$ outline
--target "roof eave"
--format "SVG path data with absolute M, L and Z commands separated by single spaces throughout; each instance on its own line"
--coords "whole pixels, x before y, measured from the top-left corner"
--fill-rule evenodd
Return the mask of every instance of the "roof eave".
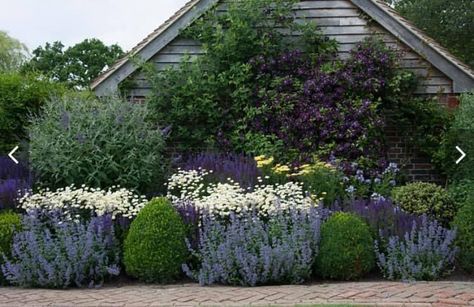
M 372 0 L 352 0 L 352 2 L 377 22 L 403 42 L 429 61 L 434 66 L 453 80 L 453 89 L 454 93 L 461 93 L 474 89 L 474 77 L 457 64 L 430 45 L 421 37 L 401 23 L 388 12 L 383 9 Z
M 92 90 L 99 96 L 104 96 L 112 94 L 117 91 L 119 84 L 126 78 L 134 72 L 137 68 L 136 62 L 145 62 L 149 60 L 158 52 L 165 47 L 179 35 L 183 29 L 184 29 L 203 14 L 210 8 L 218 2 L 218 0 L 200 0 L 193 3 L 180 14 L 176 19 L 171 22 L 160 32 L 153 38 L 127 57 L 115 67 L 95 80 L 91 86 Z M 130 61 L 131 57 L 137 58 L 137 61 Z

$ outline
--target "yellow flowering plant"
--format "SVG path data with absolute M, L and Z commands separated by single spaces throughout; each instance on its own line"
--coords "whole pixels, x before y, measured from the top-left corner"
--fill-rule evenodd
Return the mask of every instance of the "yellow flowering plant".
M 271 183 L 276 184 L 283 184 L 289 181 L 289 176 L 293 171 L 291 167 L 285 164 L 274 164 L 276 160 L 272 157 L 268 157 L 264 155 L 262 155 L 254 158 L 257 164 L 257 167 L 261 170 L 265 177 L 264 178 Z
M 319 200 L 322 200 L 325 205 L 331 205 L 339 198 L 344 195 L 343 179 L 343 175 L 337 168 L 337 167 L 329 163 L 320 161 L 316 158 L 313 163 L 302 165 L 295 169 L 294 173 L 290 174 L 291 177 L 298 181 L 303 183 L 306 190 L 315 198 Z

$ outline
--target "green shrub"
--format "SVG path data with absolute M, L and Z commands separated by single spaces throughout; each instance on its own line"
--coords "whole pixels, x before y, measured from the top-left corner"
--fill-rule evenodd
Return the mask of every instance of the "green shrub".
M 181 218 L 166 198 L 158 198 L 151 201 L 145 208 L 141 210 L 137 217 L 132 223 L 128 234 L 124 244 L 124 263 L 128 274 L 147 282 L 160 282 L 160 283 L 172 281 L 179 277 L 181 273 L 181 267 L 187 258 L 187 248 L 185 242 L 186 232 L 186 228 Z
M 62 98 L 50 100 L 45 106 L 42 115 L 33 119 L 30 129 L 30 158 L 33 169 L 37 172 L 40 183 L 52 189 L 74 184 L 105 189 L 115 185 L 131 189 L 136 189 L 142 193 L 155 192 L 162 187 L 167 163 L 163 156 L 164 146 L 164 134 L 156 125 L 148 121 L 149 111 L 145 104 L 133 104 L 116 97 L 101 99 L 85 95 L 70 95 Z
M 145 65 L 148 79 L 156 95 L 152 95 L 149 100 L 157 120 L 173 126 L 174 132 L 170 137 L 170 141 L 176 149 L 184 151 L 195 151 L 229 146 L 229 140 L 235 146 L 235 150 L 246 151 L 250 154 L 273 154 L 273 150 L 280 147 L 277 141 L 273 146 L 274 136 L 259 135 L 257 140 L 246 133 L 248 122 L 242 118 L 259 111 L 252 107 L 252 97 L 256 81 L 249 60 L 259 55 L 269 56 L 278 54 L 287 49 L 293 49 L 296 44 L 309 53 L 325 54 L 335 50 L 335 41 L 325 39 L 314 24 L 297 18 L 292 9 L 298 0 L 247 0 L 245 1 L 229 1 L 226 13 L 218 12 L 218 6 L 207 12 L 182 33 L 184 37 L 198 40 L 203 46 L 203 55 L 189 63 L 190 58 L 185 58 L 178 68 L 159 72 L 151 65 Z M 281 28 L 302 33 L 296 41 L 285 39 Z M 250 140 L 252 145 L 245 144 Z
M 10 151 L 23 140 L 26 138 L 25 128 L 28 122 L 28 118 L 30 114 L 37 114 L 43 104 L 48 100 L 51 95 L 59 95 L 65 90 L 61 85 L 52 83 L 33 75 L 21 75 L 17 73 L 8 73 L 4 74 L 0 74 L 0 155 L 4 155 Z
M 445 134 L 448 130 L 453 120 L 453 115 L 448 108 L 440 104 L 437 98 L 424 98 L 402 95 L 401 99 L 391 102 L 387 105 L 390 116 L 391 125 L 396 125 L 407 149 L 411 149 L 415 148 L 422 154 L 436 162 L 439 148 Z M 435 163 L 439 170 L 442 171 L 442 165 Z M 418 83 L 415 81 L 414 86 L 416 87 Z M 406 72 L 401 74 L 402 78 Z M 407 90 L 402 88 L 403 91 Z
M 448 190 L 448 192 L 451 198 L 452 198 L 456 205 L 463 204 L 470 199 L 474 199 L 474 180 L 468 179 L 464 179 L 453 183 L 449 185 Z
M 452 220 L 456 212 L 456 205 L 445 189 L 433 183 L 415 182 L 393 189 L 392 193 L 392 197 L 395 202 L 400 205 L 402 209 L 408 212 L 420 215 L 425 214 L 437 220 L 446 225 L 448 223 Z
M 327 163 L 318 161 L 308 165 L 304 165 L 299 168 L 299 172 L 295 174 L 297 179 L 304 183 L 306 190 L 310 192 L 313 197 L 318 197 L 323 199 L 324 204 L 328 206 L 332 205 L 335 201 L 340 200 L 344 197 L 344 187 L 342 183 L 344 175 L 335 167 Z
M 456 242 L 460 250 L 458 257 L 458 261 L 462 269 L 474 274 L 474 198 L 471 198 L 462 206 L 457 214 L 454 219 L 453 224 L 457 229 L 457 238 Z
M 13 242 L 13 238 L 15 231 L 21 227 L 21 218 L 18 214 L 11 212 L 7 211 L 7 212 L 0 213 L 0 264 L 4 262 L 4 256 L 8 258 L 11 256 L 11 247 Z M 0 284 L 4 283 L 3 273 L 0 273 Z
M 369 227 L 362 219 L 355 215 L 347 213 L 337 213 L 329 218 L 327 222 L 322 225 L 321 232 L 320 252 L 316 262 L 316 271 L 321 277 L 333 279 L 348 280 L 356 279 L 371 271 L 375 263 L 375 259 L 373 247 L 373 239 Z
M 452 181 L 459 181 L 465 179 L 474 180 L 474 172 L 471 171 L 474 169 L 474 156 L 471 154 L 474 150 L 474 139 L 473 135 L 474 129 L 474 122 L 472 119 L 474 116 L 474 92 L 463 94 L 460 98 L 460 105 L 454 113 L 454 119 L 451 124 L 448 131 L 445 133 L 441 143 L 435 156 L 436 163 Z M 456 148 L 458 145 L 467 155 L 458 165 L 456 162 L 461 155 Z

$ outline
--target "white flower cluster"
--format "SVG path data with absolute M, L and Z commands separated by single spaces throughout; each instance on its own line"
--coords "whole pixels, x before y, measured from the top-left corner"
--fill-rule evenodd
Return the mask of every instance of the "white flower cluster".
M 71 186 L 53 191 L 48 189 L 40 191 L 36 194 L 28 193 L 21 197 L 19 201 L 20 207 L 26 210 L 41 209 L 47 210 L 62 209 L 65 215 L 77 215 L 77 211 L 83 211 L 92 212 L 99 216 L 106 214 L 111 214 L 114 219 L 118 215 L 129 218 L 136 216 L 141 209 L 146 205 L 147 201 L 144 196 L 139 196 L 124 188 L 117 187 L 113 187 L 107 190 L 103 190 L 95 188 L 91 188 L 84 186 L 78 188 Z
M 206 184 L 206 177 L 209 173 L 208 171 L 201 169 L 188 171 L 180 170 L 169 179 L 168 184 L 168 197 L 174 202 L 178 202 L 181 200 L 190 200 L 199 208 L 208 210 L 211 214 L 222 216 L 228 215 L 232 212 L 238 213 L 244 210 L 255 208 L 263 215 L 270 215 L 277 210 L 285 210 L 292 208 L 303 210 L 308 209 L 315 205 L 311 197 L 307 196 L 303 188 L 303 183 L 288 182 L 284 184 L 270 185 L 262 184 L 263 180 L 259 179 L 260 184 L 255 186 L 253 190 L 243 188 L 237 183 L 230 179 L 225 183 L 212 183 Z
M 189 171 L 178 169 L 177 173 L 173 174 L 169 179 L 167 185 L 168 190 L 168 194 L 172 194 L 180 199 L 196 199 L 205 193 L 205 177 L 213 172 L 211 171 L 207 171 L 200 168 L 199 170 L 191 170 Z

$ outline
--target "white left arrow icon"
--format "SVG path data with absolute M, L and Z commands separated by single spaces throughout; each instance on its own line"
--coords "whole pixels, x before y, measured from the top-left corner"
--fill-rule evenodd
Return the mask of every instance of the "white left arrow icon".
M 19 147 L 17 145 L 8 155 L 12 161 L 16 164 L 19 164 L 18 160 L 12 155 L 17 151 Z
M 458 146 L 456 146 L 456 149 L 461 153 L 461 157 L 456 161 L 456 164 L 459 164 L 466 156 L 465 152 Z

